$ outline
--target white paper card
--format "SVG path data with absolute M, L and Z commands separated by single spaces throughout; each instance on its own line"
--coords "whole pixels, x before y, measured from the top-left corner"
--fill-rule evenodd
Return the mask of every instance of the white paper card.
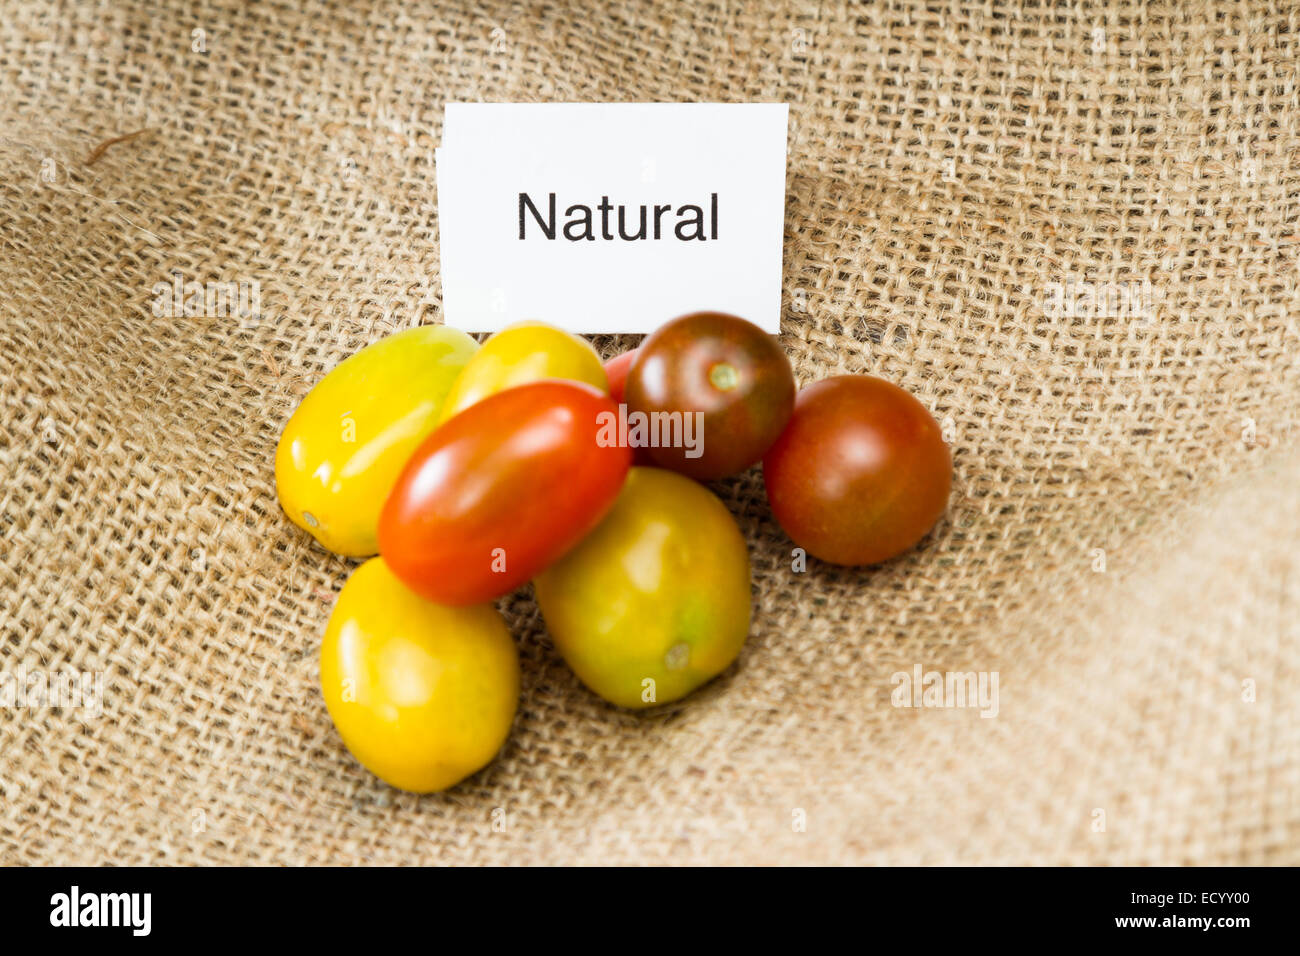
M 779 332 L 788 107 L 783 104 L 447 104 L 442 146 L 436 152 L 444 321 L 465 331 L 495 331 L 522 319 L 538 319 L 577 333 L 649 332 L 678 315 L 707 309 L 737 314 L 773 333 Z

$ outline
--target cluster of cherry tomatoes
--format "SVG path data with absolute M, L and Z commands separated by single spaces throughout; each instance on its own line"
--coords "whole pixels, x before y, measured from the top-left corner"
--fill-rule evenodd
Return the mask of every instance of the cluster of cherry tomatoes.
M 552 643 L 584 684 L 613 704 L 638 709 L 679 699 L 730 666 L 750 631 L 750 563 L 743 536 L 726 507 L 705 485 L 761 463 L 772 513 L 796 546 L 827 562 L 852 565 L 881 562 L 913 546 L 947 507 L 951 458 L 933 416 L 903 389 L 868 376 L 836 376 L 797 391 L 790 363 L 775 339 L 742 318 L 701 312 L 668 322 L 634 350 L 603 364 L 586 340 L 538 322 L 515 325 L 479 344 L 458 331 L 428 325 L 389 336 L 344 361 L 310 392 L 286 426 L 276 453 L 276 487 L 285 513 L 327 548 L 348 557 L 369 557 L 341 590 L 321 644 L 320 676 L 324 699 L 343 740 L 364 766 L 395 787 L 421 792 L 445 789 L 487 764 L 503 745 L 516 711 L 520 680 L 516 647 L 492 601 L 531 581 Z

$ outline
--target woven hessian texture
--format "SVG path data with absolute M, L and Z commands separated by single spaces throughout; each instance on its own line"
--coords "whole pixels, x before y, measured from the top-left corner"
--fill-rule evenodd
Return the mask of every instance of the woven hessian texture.
M 761 4 L 499 5 L 95 2 L 68 4 L 5 3 L 0 49 L 0 670 L 104 672 L 103 714 L 54 706 L 0 708 L 0 861 L 7 863 L 1300 863 L 1300 446 L 1300 9 L 1294 3 L 810 3 L 774 13 Z M 779 101 L 791 104 L 782 337 L 802 384 L 843 371 L 878 374 L 913 391 L 946 427 L 956 477 L 949 514 L 917 551 L 880 569 L 792 568 L 791 545 L 769 515 L 758 470 L 716 486 L 748 536 L 754 569 L 755 625 L 739 664 L 687 701 L 640 716 L 618 711 L 586 692 L 552 650 L 529 591 L 502 601 L 525 667 L 519 717 L 499 760 L 449 793 L 418 797 L 386 788 L 351 759 L 329 721 L 316 680 L 319 637 L 352 563 L 324 553 L 281 515 L 271 461 L 281 426 L 310 386 L 347 354 L 395 329 L 441 321 L 434 155 L 446 101 Z M 924 670 L 998 673 L 999 710 L 894 707 L 892 674 Z M 186 281 L 258 283 L 262 318 L 155 315 L 155 287 L 176 272 Z M 633 337 L 599 337 L 605 356 L 636 343 Z

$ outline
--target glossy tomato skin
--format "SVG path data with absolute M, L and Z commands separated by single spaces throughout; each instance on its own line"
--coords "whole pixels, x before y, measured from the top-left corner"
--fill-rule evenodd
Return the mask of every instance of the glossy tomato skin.
M 346 746 L 366 768 L 394 787 L 420 793 L 444 790 L 486 765 L 503 745 L 514 718 L 520 690 L 519 655 L 500 614 L 488 604 L 453 609 L 426 601 L 402 585 L 379 557 L 356 569 L 338 596 L 321 644 L 319 669 L 322 693 L 331 717 Z
M 587 341 L 569 332 L 535 321 L 526 321 L 512 325 L 488 338 L 458 375 L 442 407 L 442 422 L 486 397 L 512 387 L 543 380 L 558 379 L 582 382 L 607 392 L 606 374 L 598 355 Z
M 584 684 L 611 703 L 636 710 L 679 699 L 726 669 L 738 655 L 748 635 L 751 616 L 751 587 L 746 542 L 724 504 L 706 487 L 684 476 L 659 468 L 633 468 L 613 509 L 587 538 L 534 580 L 535 593 L 553 643 Z
M 384 507 L 379 524 L 379 551 L 394 573 L 420 596 L 450 606 L 490 601 L 520 586 L 576 544 L 597 524 L 615 501 L 630 466 L 630 449 L 600 439 L 602 422 L 618 414 L 611 398 L 591 386 L 562 381 L 546 381 L 516 387 L 486 397 L 439 427 L 412 456 Z
M 626 381 L 631 367 L 639 354 L 639 349 L 632 349 L 614 357 L 605 363 L 604 368 L 607 377 L 609 394 L 616 404 L 624 402 Z
M 625 388 L 627 378 L 633 363 L 639 354 L 639 349 L 633 349 L 619 355 L 605 363 L 605 371 L 608 379 L 609 393 L 615 403 L 621 405 L 625 403 Z M 650 466 L 655 464 L 648 449 L 643 447 L 633 447 L 632 452 L 633 466 Z
M 735 474 L 759 461 L 790 419 L 796 388 L 790 362 L 775 338 L 744 319 L 723 313 L 703 312 L 680 317 L 659 328 L 643 342 L 627 377 L 626 400 L 630 413 L 702 413 L 702 448 L 697 451 L 684 447 L 650 447 L 649 454 L 656 464 L 705 482 Z
M 934 525 L 947 507 L 952 477 L 952 460 L 939 426 L 925 407 L 910 393 L 882 379 L 861 375 L 845 375 L 822 380 L 800 391 L 794 412 L 783 434 L 763 460 L 764 483 L 775 518 L 797 546 L 825 561 L 843 566 L 882 563 L 914 546 Z
M 411 453 L 436 429 L 448 391 L 479 347 L 467 333 L 441 326 L 421 326 L 389 335 L 352 355 L 329 372 L 305 397 L 284 428 L 276 450 L 275 469 L 277 495 L 287 516 L 329 550 L 348 557 L 369 557 L 377 552 L 377 527 L 381 507 Z

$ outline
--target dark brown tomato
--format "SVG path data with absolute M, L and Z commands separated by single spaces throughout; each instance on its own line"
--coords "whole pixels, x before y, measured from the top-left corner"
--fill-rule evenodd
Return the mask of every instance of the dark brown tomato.
M 925 407 L 910 393 L 879 378 L 847 374 L 823 380 L 800 391 L 793 415 L 784 433 L 764 458 L 764 482 L 774 516 L 796 545 L 824 561 L 841 565 L 862 565 L 883 562 L 914 546 L 934 525 L 947 507 L 952 475 L 951 455 L 938 424 Z
M 661 327 L 644 341 L 629 371 L 625 394 L 629 413 L 644 413 L 652 429 L 659 422 L 660 447 L 650 447 L 649 454 L 656 464 L 705 482 L 735 474 L 760 460 L 780 434 L 792 412 L 796 388 L 789 360 L 774 337 L 744 319 L 723 313 L 703 312 L 680 317 Z M 666 445 L 663 424 L 681 425 L 678 442 Z M 700 427 L 689 433 L 685 417 L 700 413 L 688 423 Z

